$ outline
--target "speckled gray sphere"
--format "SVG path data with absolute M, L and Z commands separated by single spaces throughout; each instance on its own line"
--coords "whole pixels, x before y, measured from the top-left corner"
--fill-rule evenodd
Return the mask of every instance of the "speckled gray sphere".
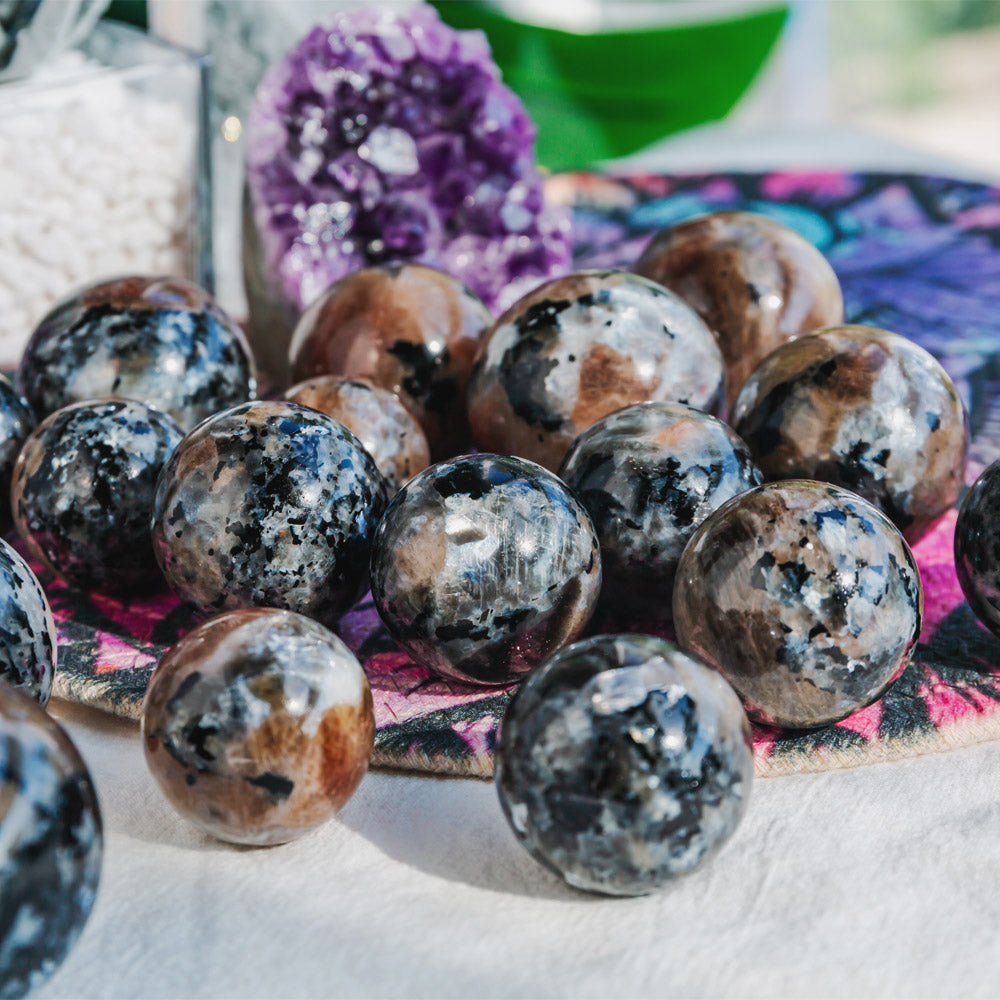
M 0 998 L 22 997 L 40 986 L 59 966 L 82 932 L 95 901 L 101 868 L 103 845 L 101 816 L 91 779 L 76 749 L 61 727 L 28 697 L 0 682 L 0 911 Z
M 26 438 L 36 423 L 34 415 L 28 402 L 19 395 L 5 376 L 0 375 L 0 531 L 5 531 L 12 525 L 12 520 L 9 500 L 11 479 L 18 454 Z
M 956 569 L 963 592 L 975 615 L 1000 638 L 1000 461 L 994 463 L 981 474 L 967 494 L 960 510 L 955 530 L 954 545 Z
M 206 613 L 250 607 L 271 607 L 295 611 L 330 625 L 355 603 L 366 589 L 371 537 L 388 501 L 385 482 L 367 451 L 346 427 L 325 414 L 287 401 L 246 403 L 214 416 L 185 437 L 161 473 L 153 510 L 153 544 L 162 571 L 177 594 Z
M 19 690 L 45 707 L 49 699 L 57 658 L 57 632 L 52 612 L 41 585 L 25 561 L 7 542 L 0 539 L 0 650 L 0 682 Z
M 877 699 L 908 665 L 920 633 L 923 595 L 917 566 L 903 537 L 884 515 L 861 497 L 835 486 L 812 481 L 789 481 L 762 486 L 734 498 L 705 520 L 688 543 L 678 567 L 674 593 L 674 617 L 679 645 L 721 671 L 740 695 L 751 719 L 794 729 L 813 727 L 837 721 Z
M 749 447 L 767 480 L 809 478 L 834 483 L 861 495 L 887 514 L 910 542 L 916 541 L 956 502 L 963 487 L 968 435 L 966 411 L 946 371 L 928 352 L 907 338 L 869 326 L 841 326 L 815 331 L 777 348 L 752 372 L 739 393 L 730 422 Z
M 67 405 L 89 399 L 113 396 L 141 400 L 172 416 L 186 431 L 209 415 L 249 399 L 256 395 L 256 368 L 241 329 L 203 289 L 181 278 L 131 276 L 93 284 L 64 300 L 42 319 L 27 345 L 16 376 L 16 386 L 41 418 Z
M 726 842 L 744 814 L 751 788 L 753 765 L 749 724 L 735 693 L 716 672 L 662 640 L 640 635 L 604 635 L 567 647 L 533 672 L 513 697 L 500 727 L 495 776 L 501 805 L 518 839 L 534 857 L 577 888 L 592 892 L 623 896 L 647 894 L 700 866 Z
M 108 399 L 71 405 L 50 415 L 27 439 L 15 468 L 11 497 L 17 529 L 34 557 L 74 587 L 121 593 L 163 586 L 149 538 L 148 526 L 159 472 L 184 434 L 174 420 L 146 404 L 134 400 Z
M 714 413 L 724 404 L 722 356 L 712 334 L 690 306 L 673 293 L 643 277 L 619 271 L 588 271 L 547 282 L 515 303 L 497 321 L 476 355 L 468 396 L 470 425 L 475 443 L 481 450 L 522 456 L 555 471 L 575 438 L 591 424 L 614 410 L 643 401 L 677 401 Z
M 687 541 L 706 516 L 734 496 L 764 482 L 746 446 L 721 420 L 678 403 L 645 403 L 621 409 L 595 423 L 576 439 L 558 473 L 591 514 L 601 545 L 603 575 L 602 606 L 621 617 L 646 616 L 652 620 L 669 621 L 672 615 L 672 592 L 677 563 Z
M 537 465 L 512 457 L 478 454 L 435 465 L 416 476 L 396 495 L 377 530 L 373 549 L 371 583 L 376 608 L 390 633 L 414 659 L 442 676 L 470 683 L 499 685 L 516 680 L 564 644 L 579 636 L 594 609 L 601 583 L 599 548 L 590 517 L 561 481 Z

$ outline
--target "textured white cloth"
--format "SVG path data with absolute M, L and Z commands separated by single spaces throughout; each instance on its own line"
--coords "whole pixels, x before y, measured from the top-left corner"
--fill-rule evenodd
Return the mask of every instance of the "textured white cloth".
M 235 849 L 210 840 L 176 816 L 146 771 L 136 726 L 58 703 L 54 712 L 68 727 L 95 777 L 106 825 L 105 867 L 97 906 L 78 945 L 39 997 L 557 996 L 766 997 L 996 996 L 1000 951 L 1000 743 L 857 770 L 759 780 L 746 819 L 731 843 L 709 866 L 659 895 L 633 900 L 602 900 L 571 891 L 533 861 L 512 838 L 489 782 L 371 773 L 339 819 L 296 843 L 272 849 Z

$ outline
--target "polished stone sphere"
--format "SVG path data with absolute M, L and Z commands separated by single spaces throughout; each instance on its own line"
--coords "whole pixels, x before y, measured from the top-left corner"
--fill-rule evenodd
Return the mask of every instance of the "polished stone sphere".
M 11 480 L 15 463 L 24 441 L 35 425 L 35 418 L 27 401 L 19 395 L 5 376 L 0 375 L 0 531 L 5 531 L 12 525 L 12 519 L 9 501 Z
M 732 414 L 732 425 L 747 443 L 767 480 L 807 478 L 826 481 L 856 492 L 884 511 L 911 543 L 919 539 L 957 500 L 963 486 L 968 438 L 966 411 L 948 374 L 928 352 L 902 336 L 867 326 L 844 326 L 817 331 L 782 346 L 761 363 L 745 383 Z
M 453 277 L 435 269 L 418 264 L 389 264 L 361 269 L 337 281 L 307 309 L 295 329 L 289 351 L 290 377 L 297 382 L 319 375 L 362 377 L 397 395 L 422 426 L 436 460 L 464 450 L 469 442 L 464 401 L 472 362 L 481 338 L 492 322 L 492 316 L 479 298 Z
M 959 513 L 954 540 L 955 563 L 959 581 L 968 602 L 978 619 L 1000 638 L 1000 461 L 994 463 L 983 472 L 966 495 Z
M 590 514 L 600 542 L 603 574 L 602 606 L 624 618 L 644 615 L 659 621 L 669 621 L 672 614 L 672 592 L 677 563 L 688 540 L 705 517 L 734 496 L 764 482 L 745 444 L 719 419 L 679 403 L 645 403 L 621 409 L 596 422 L 575 441 L 558 472 Z
M 762 486 L 734 498 L 703 522 L 686 547 L 678 567 L 674 593 L 674 619 L 679 645 L 721 671 L 740 695 L 751 719 L 789 728 L 808 728 L 835 722 L 876 700 L 907 666 L 919 638 L 923 603 L 919 572 L 908 546 L 890 521 L 867 501 L 839 487 L 812 481 L 789 481 Z
M 723 402 L 722 358 L 711 333 L 690 307 L 669 291 L 636 275 L 618 271 L 588 271 L 547 282 L 518 301 L 500 317 L 478 352 L 469 391 L 469 417 L 475 443 L 481 450 L 518 455 L 555 471 L 575 438 L 598 419 L 624 406 L 646 401 L 677 401 L 714 413 Z
M 179 278 L 133 276 L 95 284 L 63 301 L 43 318 L 30 339 L 17 372 L 16 386 L 41 418 L 71 403 L 111 396 L 137 399 L 169 414 L 187 431 L 211 414 L 256 396 L 256 372 L 252 355 L 238 324 L 223 312 L 202 288 Z
M 844 322 L 843 298 L 837 277 L 820 251 L 793 230 L 766 216 L 729 210 L 696 217 L 663 230 L 652 239 L 634 270 L 674 291 L 694 308 L 716 335 L 725 360 L 728 394 L 730 406 L 747 376 L 762 359 L 786 341 L 817 328 Z
M 95 902 L 102 864 L 103 841 L 101 816 L 92 781 L 78 752 L 62 728 L 30 698 L 0 682 L 0 998 L 22 997 L 39 987 L 60 965 L 82 932 Z
M 644 895 L 699 867 L 727 841 L 745 812 L 751 788 L 753 765 L 749 724 L 735 693 L 717 672 L 663 640 L 639 635 L 603 635 L 567 647 L 529 675 L 511 701 L 500 728 L 495 776 L 502 808 L 519 841 L 541 862 L 578 889 L 618 896 Z
M 41 585 L 25 561 L 7 542 L 0 539 L 0 665 L 0 682 L 20 691 L 45 706 L 49 700 L 57 659 L 57 632 L 52 612 Z
M 329 376 L 319 376 L 300 383 L 285 392 L 284 399 L 318 410 L 334 418 L 355 434 L 372 457 L 385 479 L 391 495 L 410 478 L 430 464 L 429 446 L 420 425 L 393 393 L 373 385 L 369 381 Z
M 142 711 L 142 742 L 149 769 L 169 801 L 185 817 L 215 837 L 238 844 L 269 845 L 293 840 L 330 819 L 354 793 L 367 769 L 374 742 L 373 704 L 368 682 L 356 658 L 338 637 L 318 623 L 292 612 L 269 609 L 247 609 L 218 615 L 194 629 L 166 653 L 151 675 Z
M 334 419 L 309 408 L 284 401 L 247 403 L 216 415 L 185 437 L 161 473 L 153 510 L 153 545 L 167 582 L 183 600 L 192 602 L 204 613 L 248 607 L 286 608 L 332 625 L 366 590 L 371 537 L 387 503 L 386 485 L 373 460 L 354 435 Z
M 149 538 L 149 523 L 159 473 L 184 434 L 174 419 L 141 402 L 124 399 L 109 399 L 70 405 L 50 415 L 28 437 L 16 465 L 11 495 L 16 527 L 33 556 L 75 588 L 124 593 L 163 585 Z
M 499 685 L 516 680 L 556 650 L 579 635 L 594 609 L 601 583 L 599 547 L 589 516 L 561 481 L 535 464 L 511 457 L 479 454 L 432 466 L 411 480 L 391 502 L 374 538 L 371 576 L 372 596 L 388 631 L 415 660 L 441 676 L 470 683 Z

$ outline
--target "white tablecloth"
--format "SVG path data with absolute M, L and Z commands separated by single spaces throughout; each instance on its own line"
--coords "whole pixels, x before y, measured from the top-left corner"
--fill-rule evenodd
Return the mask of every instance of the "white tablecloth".
M 370 773 L 340 819 L 297 843 L 266 850 L 236 850 L 202 836 L 173 813 L 145 769 L 136 726 L 58 703 L 53 711 L 67 725 L 92 771 L 104 811 L 107 852 L 99 900 L 84 935 L 60 971 L 38 992 L 41 997 L 556 996 L 996 996 L 1000 987 L 1000 743 L 845 772 L 758 781 L 746 820 L 729 846 L 710 866 L 660 895 L 636 900 L 601 900 L 574 893 L 532 861 L 509 832 L 489 782 Z M 816 165 L 948 170 L 947 166 L 855 133 L 827 131 L 813 136 L 742 136 L 711 128 L 638 160 L 646 169 L 721 169 Z

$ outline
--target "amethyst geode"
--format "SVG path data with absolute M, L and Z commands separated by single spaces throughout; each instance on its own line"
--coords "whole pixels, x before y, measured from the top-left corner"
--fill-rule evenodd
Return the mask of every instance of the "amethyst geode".
M 325 25 L 314 28 L 261 82 L 251 111 L 248 150 L 248 188 L 255 233 L 268 278 L 293 307 L 301 310 L 333 282 L 361 266 L 393 260 L 413 260 L 439 267 L 462 280 L 492 308 L 502 308 L 544 279 L 566 271 L 570 258 L 568 218 L 561 210 L 546 208 L 533 154 L 534 126 L 518 98 L 501 83 L 483 34 L 451 30 L 427 5 L 396 13 L 366 6 L 337 14 Z

